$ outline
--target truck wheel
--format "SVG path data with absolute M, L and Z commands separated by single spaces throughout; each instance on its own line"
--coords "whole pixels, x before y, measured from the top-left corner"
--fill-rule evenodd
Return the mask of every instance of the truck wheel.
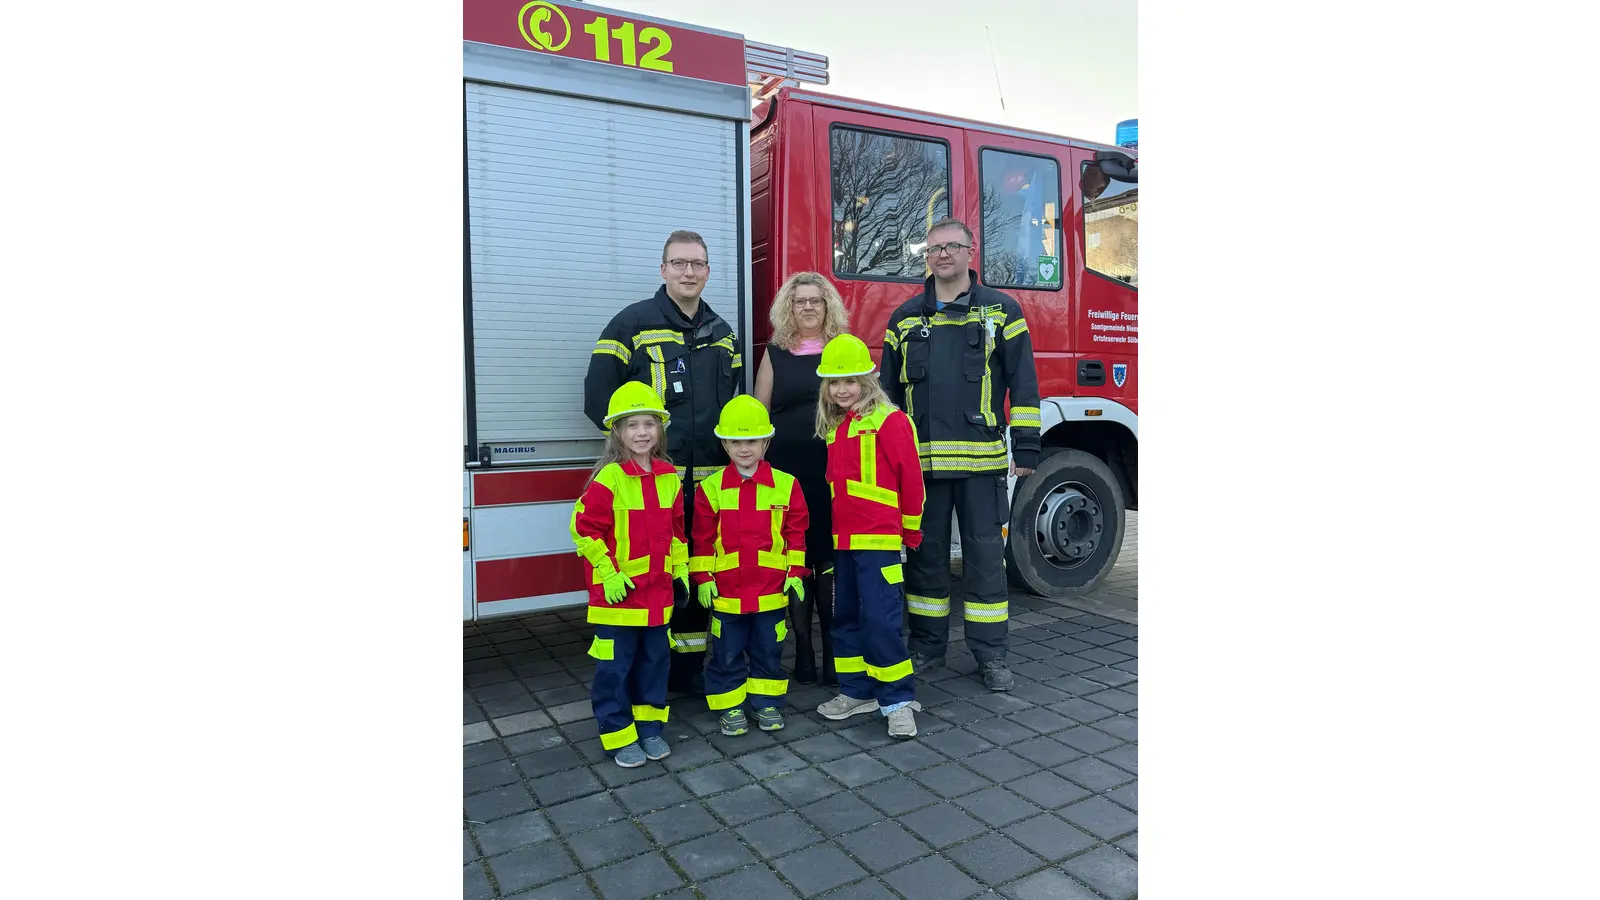
M 1011 521 L 1005 554 L 1007 577 L 1012 585 L 1045 597 L 1063 598 L 1081 595 L 1093 590 L 1108 575 L 1120 552 L 1125 518 L 1123 493 L 1117 480 L 1103 460 L 1083 451 L 1063 450 L 1045 456 L 1034 474 L 1020 481 L 1013 494 Z

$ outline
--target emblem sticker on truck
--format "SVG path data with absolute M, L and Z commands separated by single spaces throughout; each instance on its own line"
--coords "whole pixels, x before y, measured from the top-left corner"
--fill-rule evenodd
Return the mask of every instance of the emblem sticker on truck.
M 1128 371 L 1128 365 L 1125 363 L 1116 363 L 1112 365 L 1112 377 L 1116 387 L 1121 388 L 1125 383 Z
M 1056 273 L 1058 269 L 1058 259 L 1054 256 L 1039 256 L 1038 261 L 1038 270 L 1039 282 L 1043 284 L 1054 284 Z

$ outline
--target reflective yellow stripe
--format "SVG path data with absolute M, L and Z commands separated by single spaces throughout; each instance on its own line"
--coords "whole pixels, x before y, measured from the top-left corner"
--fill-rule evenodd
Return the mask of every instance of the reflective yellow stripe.
M 747 694 L 745 684 L 725 693 L 708 695 L 706 697 L 708 708 L 712 710 L 720 710 L 738 707 L 746 700 Z
M 685 344 L 681 333 L 673 330 L 658 330 L 644 330 L 637 333 L 632 337 L 632 342 L 635 349 L 647 345 L 665 343 L 675 343 L 681 345 Z
M 902 516 L 902 526 L 904 530 L 911 531 L 920 530 L 921 526 L 922 516 L 917 515 L 913 516 Z
M 628 559 L 623 562 L 620 571 L 624 574 L 630 576 L 642 576 L 648 573 L 651 567 L 652 561 L 650 557 L 641 557 L 634 559 Z
M 592 624 L 601 624 L 623 626 L 648 626 L 649 610 L 645 609 L 610 606 L 588 606 L 587 621 Z M 662 612 L 669 622 L 672 610 L 670 606 Z
M 675 652 L 706 652 L 707 632 L 671 633 L 672 645 L 671 649 Z
M 890 667 L 878 667 L 867 665 L 866 670 L 869 677 L 882 682 L 891 682 L 913 675 L 913 668 L 911 660 L 907 659 Z
M 1006 448 L 1003 440 L 982 442 L 956 441 L 935 441 L 925 442 L 919 445 L 919 452 L 925 454 L 930 453 L 950 453 L 964 455 L 984 455 L 993 453 L 1004 454 Z
M 636 722 L 649 721 L 657 721 L 665 723 L 669 720 L 669 707 L 656 707 L 645 705 L 634 705 L 631 710 Z
M 713 556 L 696 556 L 689 557 L 688 565 L 690 573 L 709 573 L 714 571 L 714 566 L 715 560 Z
M 787 597 L 783 593 L 760 595 L 757 599 L 757 612 L 764 612 L 787 607 Z M 718 595 L 713 601 L 713 610 L 734 615 L 743 613 L 741 598 Z
M 742 367 L 742 354 L 738 353 L 732 354 L 731 368 L 737 369 Z
M 903 569 L 901 564 L 897 563 L 892 565 L 882 567 L 881 572 L 888 584 L 899 584 L 903 582 Z
M 806 560 L 806 556 L 805 551 L 797 550 L 790 550 L 787 554 L 787 561 L 790 567 L 804 567 Z
M 587 654 L 595 659 L 609 661 L 614 660 L 614 641 L 610 639 L 603 639 L 595 637 Z
M 785 553 L 766 551 L 757 551 L 758 567 L 778 570 L 786 572 L 788 567 L 787 557 Z
M 783 643 L 787 636 L 787 625 L 785 621 L 779 620 L 775 625 L 776 639 L 779 644 Z
M 600 738 L 604 749 L 613 750 L 621 748 L 637 742 L 637 732 L 634 724 L 630 723 L 626 727 L 610 733 L 601 733 Z
M 916 595 L 907 593 L 908 610 L 911 614 L 932 617 L 947 617 L 949 612 L 949 598 L 939 598 Z
M 1005 340 L 1010 340 L 1024 333 L 1027 333 L 1029 329 L 1025 318 L 1020 318 L 1006 325 L 1003 331 L 1003 336 Z
M 1002 455 L 992 459 L 937 457 L 923 457 L 922 464 L 923 471 L 950 472 L 967 472 L 974 473 L 987 472 L 1008 467 L 1006 457 Z
M 710 632 L 713 637 L 721 637 L 722 635 L 720 619 L 715 616 L 711 617 Z
M 1013 406 L 1011 410 L 1009 424 L 1014 427 L 1041 427 L 1042 422 L 1040 408 Z
M 592 355 L 611 355 L 619 359 L 626 364 L 631 362 L 632 351 L 626 346 L 616 341 L 608 339 L 601 339 L 597 343 Z
M 899 336 L 893 328 L 886 330 L 884 341 L 885 346 L 894 348 L 898 351 L 900 344 Z
M 999 622 L 1008 620 L 1008 601 L 1003 601 L 996 603 L 985 604 L 968 602 L 964 604 L 963 616 L 967 621 L 982 622 Z
M 864 658 L 860 656 L 848 657 L 836 657 L 835 662 L 836 673 L 850 673 L 867 672 L 867 667 Z
M 697 482 L 704 480 L 711 477 L 723 469 L 719 466 L 696 466 L 693 471 L 693 479 Z
M 902 535 L 866 535 L 858 534 L 849 536 L 850 548 L 856 550 L 884 550 L 897 551 L 902 548 Z M 841 543 L 839 535 L 835 535 L 833 542 L 834 548 L 838 549 Z
M 847 481 L 847 495 L 899 508 L 899 501 L 897 492 L 870 484 L 854 481 Z
M 652 389 L 661 397 L 666 398 L 666 384 L 664 358 L 659 346 L 649 346 L 647 350 L 650 361 L 649 368 Z
M 748 678 L 745 687 L 748 693 L 768 697 L 782 697 L 786 693 L 787 685 L 787 679 L 764 679 Z
M 859 435 L 861 480 L 864 485 L 876 485 L 876 433 L 868 433 Z

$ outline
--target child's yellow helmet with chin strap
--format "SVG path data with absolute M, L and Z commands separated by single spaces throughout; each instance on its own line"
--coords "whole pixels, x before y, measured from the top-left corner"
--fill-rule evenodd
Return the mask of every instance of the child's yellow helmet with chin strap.
M 757 399 L 749 395 L 739 395 L 724 405 L 713 433 L 719 438 L 733 440 L 757 440 L 771 437 L 775 432 L 767 410 Z
M 603 423 L 608 430 L 615 420 L 638 414 L 648 414 L 658 416 L 664 428 L 670 421 L 670 417 L 660 396 L 653 388 L 641 382 L 631 381 L 619 387 L 611 396 Z

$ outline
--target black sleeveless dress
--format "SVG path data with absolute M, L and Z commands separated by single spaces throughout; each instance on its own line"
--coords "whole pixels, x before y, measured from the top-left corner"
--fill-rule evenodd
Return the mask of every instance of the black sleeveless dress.
M 822 380 L 815 372 L 821 355 L 797 355 L 769 343 L 765 350 L 771 357 L 773 378 L 770 415 L 776 432 L 765 459 L 773 466 L 799 480 L 809 514 L 809 526 L 806 534 L 807 564 L 814 572 L 831 564 L 833 559 L 830 497 L 826 480 L 826 444 L 815 435 L 816 406 Z

